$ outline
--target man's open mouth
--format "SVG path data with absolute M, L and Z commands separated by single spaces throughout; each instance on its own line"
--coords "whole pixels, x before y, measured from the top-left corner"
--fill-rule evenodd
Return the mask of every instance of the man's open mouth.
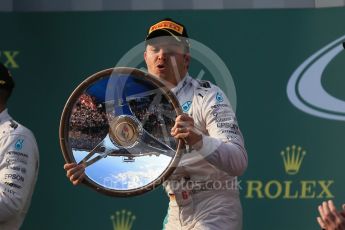
M 160 71 L 161 70 L 165 69 L 166 66 L 163 64 L 158 64 L 157 67 Z

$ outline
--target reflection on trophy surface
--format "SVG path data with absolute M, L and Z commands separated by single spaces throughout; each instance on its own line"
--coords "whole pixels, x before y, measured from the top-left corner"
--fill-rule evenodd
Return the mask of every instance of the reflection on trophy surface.
M 110 111 L 106 112 L 104 103 L 98 102 L 95 97 L 84 93 L 80 97 L 74 107 L 71 115 L 69 135 L 71 147 L 76 150 L 90 151 L 96 147 L 106 136 L 109 131 L 111 122 L 117 118 L 114 111 Z M 171 148 L 176 149 L 176 143 L 175 139 L 171 137 L 169 133 L 174 124 L 174 119 L 176 115 L 173 107 L 168 102 L 165 97 L 161 97 L 163 103 L 157 104 L 152 104 L 153 98 L 158 95 L 153 94 L 146 97 L 142 97 L 134 99 L 130 99 L 128 102 L 130 110 L 133 114 L 140 122 L 145 131 L 161 142 L 168 144 Z M 133 130 L 128 125 L 124 125 L 120 132 L 118 132 L 117 139 L 128 139 L 129 137 L 134 135 Z M 161 146 L 153 140 L 148 140 L 146 144 L 159 148 Z
M 124 196 L 139 194 L 152 189 L 163 182 L 166 175 L 170 175 L 176 166 L 179 159 L 178 148 L 178 141 L 172 137 L 170 133 L 177 116 L 180 112 L 178 103 L 174 96 L 168 95 L 163 85 L 139 70 L 128 68 L 104 70 L 87 79 L 74 91 L 66 105 L 65 110 L 60 124 L 63 150 L 70 160 L 78 164 L 86 165 L 85 173 L 87 182 L 94 188 L 106 194 Z
M 162 103 L 156 104 L 152 102 L 155 96 L 158 96 L 153 94 L 148 96 L 135 99 L 129 101 L 130 108 L 135 116 L 143 125 L 144 130 L 145 130 L 161 142 L 166 143 L 174 149 L 176 149 L 176 141 L 169 135 L 170 131 L 174 124 L 174 120 L 176 116 L 174 109 L 171 104 L 169 104 L 165 97 L 162 97 Z M 159 147 L 155 142 L 151 141 L 149 144 L 153 146 Z
M 69 138 L 71 147 L 75 149 L 86 151 L 90 151 L 105 137 L 108 132 L 109 126 L 107 120 L 104 106 L 100 102 L 98 105 L 94 98 L 84 93 L 80 97 L 74 107 L 71 115 L 70 122 Z

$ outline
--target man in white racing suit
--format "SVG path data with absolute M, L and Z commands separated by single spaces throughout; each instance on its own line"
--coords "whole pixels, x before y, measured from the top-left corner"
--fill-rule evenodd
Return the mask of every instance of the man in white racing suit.
M 31 198 L 37 178 L 39 158 L 38 149 L 35 138 L 31 131 L 12 119 L 8 113 L 6 107 L 6 103 L 14 87 L 14 82 L 8 71 L 3 64 L 0 63 L 0 230 L 14 230 L 19 229 L 24 220 L 30 204 Z
M 144 56 L 149 71 L 167 84 L 178 99 L 185 114 L 177 117 L 171 133 L 175 138 L 181 138 L 190 146 L 190 150 L 184 154 L 177 168 L 165 183 L 165 188 L 170 198 L 168 215 L 163 228 L 170 230 L 177 229 L 212 230 L 240 230 L 242 226 L 242 213 L 237 182 L 237 176 L 242 175 L 247 166 L 247 156 L 242 135 L 239 129 L 235 115 L 228 100 L 222 90 L 209 82 L 196 80 L 188 75 L 188 68 L 190 63 L 189 44 L 186 28 L 181 24 L 169 19 L 164 19 L 150 27 L 146 40 L 146 50 Z
M 170 198 L 168 215 L 164 224 L 164 229 L 175 230 L 180 229 L 187 230 L 191 229 L 198 230 L 240 230 L 242 226 L 242 211 L 237 183 L 237 176 L 242 175 L 247 166 L 247 156 L 242 135 L 239 129 L 235 115 L 228 100 L 222 90 L 209 82 L 196 80 L 188 75 L 188 68 L 190 63 L 189 44 L 186 28 L 181 24 L 167 18 L 151 26 L 146 37 L 146 49 L 144 53 L 144 57 L 149 73 L 154 75 L 167 85 L 179 100 L 184 114 L 177 117 L 171 132 L 172 136 L 178 139 L 183 139 L 190 150 L 184 154 L 177 168 L 164 184 L 166 190 Z M 84 176 L 84 166 L 71 163 L 64 166 L 67 176 L 74 185 L 79 184 Z
M 226 97 L 220 89 L 210 83 L 197 81 L 187 75 L 173 90 L 182 106 L 183 111 L 193 118 L 195 128 L 201 131 L 202 139 L 202 146 L 196 148 L 189 153 L 185 153 L 174 173 L 165 184 L 165 186 L 170 198 L 169 208 L 167 222 L 164 229 L 210 229 L 215 230 L 226 229 L 237 230 L 241 229 L 242 223 L 242 213 L 237 183 L 237 176 L 242 174 L 246 168 L 247 164 L 247 157 L 246 152 L 243 146 L 243 139 L 237 124 L 235 116 Z

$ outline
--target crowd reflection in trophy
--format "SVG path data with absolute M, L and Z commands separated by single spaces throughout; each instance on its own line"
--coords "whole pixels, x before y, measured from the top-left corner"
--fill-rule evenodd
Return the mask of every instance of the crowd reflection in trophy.
M 176 113 L 174 109 L 171 104 L 167 101 L 165 97 L 162 97 L 161 100 L 155 100 L 156 94 L 153 94 L 149 96 L 132 99 L 129 102 L 131 110 L 136 117 L 141 123 L 146 131 L 158 140 L 176 149 L 176 141 L 171 137 L 170 132 L 171 129 L 174 125 L 174 121 L 176 117 Z M 150 143 L 150 145 L 154 146 L 157 144 L 154 142 Z
M 69 133 L 70 143 L 72 148 L 82 150 L 89 150 L 93 149 L 96 145 L 102 141 L 108 132 L 109 126 L 107 120 L 104 104 L 100 103 L 97 103 L 94 97 L 86 94 L 82 94 L 79 98 L 73 109 L 71 116 L 70 125 L 71 125 Z
M 106 111 L 104 102 L 97 102 L 96 97 L 84 93 L 79 98 L 73 109 L 70 120 L 70 125 L 69 136 L 71 147 L 78 150 L 88 151 L 92 149 L 103 140 L 109 131 L 109 121 L 122 114 L 117 114 L 113 111 Z M 149 96 L 137 98 L 130 98 L 127 102 L 132 113 L 140 122 L 143 126 L 144 130 L 158 140 L 176 149 L 176 140 L 170 136 L 170 131 L 173 126 L 176 115 L 175 110 L 165 97 L 160 98 L 160 100 L 155 100 L 156 93 Z M 153 140 L 146 144 L 149 144 L 156 147 L 160 147 Z

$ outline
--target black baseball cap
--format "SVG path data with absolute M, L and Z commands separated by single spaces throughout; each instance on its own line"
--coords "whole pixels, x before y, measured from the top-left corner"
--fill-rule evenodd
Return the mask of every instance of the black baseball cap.
M 4 89 L 11 90 L 13 89 L 15 85 L 12 77 L 8 69 L 1 63 L 0 64 L 0 88 Z
M 186 43 L 189 47 L 188 35 L 186 27 L 182 24 L 173 20 L 170 18 L 166 18 L 149 27 L 145 41 L 147 42 L 151 39 L 159 37 L 168 36 L 174 37 L 173 38 L 177 41 Z

